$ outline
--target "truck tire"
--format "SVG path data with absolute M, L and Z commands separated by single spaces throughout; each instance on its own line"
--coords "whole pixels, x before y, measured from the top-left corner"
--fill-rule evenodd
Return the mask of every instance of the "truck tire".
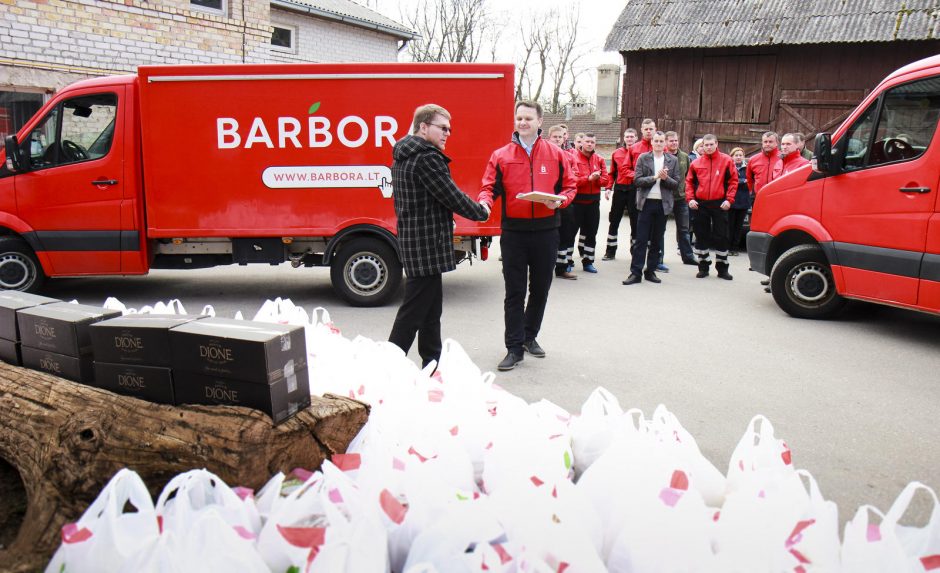
M 830 318 L 838 313 L 846 303 L 845 299 L 837 293 L 831 269 L 821 248 L 814 244 L 802 244 L 789 249 L 779 257 L 772 268 L 770 278 L 771 292 L 779 307 L 790 315 L 798 318 L 821 319 Z
M 16 237 L 0 237 L 0 289 L 33 292 L 38 291 L 44 283 L 45 277 L 43 270 L 31 248 L 24 240 Z
M 331 278 L 332 286 L 339 296 L 354 306 L 369 307 L 383 305 L 398 292 L 402 281 L 402 266 L 394 249 L 381 239 L 362 237 L 353 239 L 341 245 L 336 254 L 331 265 Z

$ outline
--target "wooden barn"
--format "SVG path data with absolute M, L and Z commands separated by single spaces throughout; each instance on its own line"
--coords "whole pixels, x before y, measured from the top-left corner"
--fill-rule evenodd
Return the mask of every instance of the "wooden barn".
M 682 149 L 689 149 L 696 138 L 710 132 L 718 135 L 723 151 L 740 144 L 749 153 L 759 148 L 761 133 L 770 130 L 782 133 L 799 131 L 810 137 L 836 128 L 856 105 L 888 73 L 909 62 L 940 53 L 940 4 L 935 0 L 739 0 L 735 1 L 697 0 L 671 1 L 629 0 L 605 42 L 607 51 L 620 51 L 625 65 L 621 115 L 623 126 L 639 128 L 643 117 L 653 117 L 660 129 L 678 131 Z

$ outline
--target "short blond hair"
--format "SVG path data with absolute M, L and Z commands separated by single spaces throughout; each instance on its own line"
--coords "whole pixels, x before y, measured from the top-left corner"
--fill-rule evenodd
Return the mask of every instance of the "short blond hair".
M 429 103 L 418 107 L 414 112 L 413 127 L 412 133 L 415 134 L 419 132 L 421 122 L 430 125 L 436 116 L 441 116 L 449 120 L 451 119 L 450 113 L 444 108 L 438 105 Z
M 735 153 L 739 151 L 743 154 L 745 153 L 742 147 L 735 147 L 731 149 L 729 155 L 734 155 Z

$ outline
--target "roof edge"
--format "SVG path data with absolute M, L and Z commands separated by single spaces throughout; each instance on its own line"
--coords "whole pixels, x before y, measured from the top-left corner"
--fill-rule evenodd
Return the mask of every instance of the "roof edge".
M 287 10 L 304 13 L 324 19 L 345 23 L 364 28 L 388 34 L 403 40 L 415 40 L 421 37 L 410 30 L 404 29 L 399 29 L 347 15 L 338 14 L 299 2 L 288 0 L 270 0 L 270 4 Z

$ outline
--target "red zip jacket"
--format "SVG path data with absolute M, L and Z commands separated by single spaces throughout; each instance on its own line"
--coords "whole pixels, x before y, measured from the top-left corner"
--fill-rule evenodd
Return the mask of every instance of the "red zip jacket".
M 612 156 L 611 178 L 618 184 L 624 185 L 628 185 L 632 184 L 635 176 L 635 166 L 637 158 L 644 153 L 653 151 L 649 140 L 641 139 L 629 148 L 623 148 L 616 150 Z
M 629 156 L 630 152 L 628 148 L 622 147 L 614 151 L 611 158 L 610 178 L 618 185 L 629 185 L 633 183 L 634 173 L 629 167 Z
M 652 151 L 651 140 L 641 139 L 635 143 L 630 149 L 629 160 L 629 168 L 632 176 L 635 176 L 635 171 L 636 163 L 640 155 Z
M 588 156 L 580 151 L 573 156 L 572 167 L 576 179 L 577 191 L 575 202 L 581 204 L 586 204 L 600 201 L 600 189 L 610 187 L 611 178 L 606 169 L 605 161 L 595 152 Z M 602 172 L 600 178 L 594 181 L 589 180 L 590 174 L 596 171 Z
M 773 168 L 779 158 L 779 150 L 775 149 L 768 155 L 762 151 L 752 156 L 748 161 L 746 171 L 746 179 L 749 190 L 751 194 L 756 194 L 761 188 L 772 180 L 772 174 Z
M 492 207 L 495 199 L 502 196 L 502 229 L 532 231 L 556 228 L 561 224 L 558 209 L 551 209 L 542 203 L 518 199 L 517 194 L 533 191 L 557 194 L 563 201 L 559 208 L 567 207 L 573 200 L 576 194 L 576 182 L 570 164 L 572 158 L 553 144 L 539 138 L 534 143 L 531 158 L 519 142 L 518 135 L 514 132 L 512 142 L 492 153 L 485 170 L 478 200 Z
M 802 156 L 800 152 L 796 151 L 786 156 L 781 156 L 774 165 L 770 179 L 773 180 L 783 176 L 801 167 L 810 163 L 806 158 Z
M 737 170 L 731 156 L 717 150 L 710 155 L 703 155 L 692 162 L 687 173 L 685 190 L 687 203 L 694 199 L 699 201 L 726 200 L 733 204 L 737 190 L 738 180 Z

